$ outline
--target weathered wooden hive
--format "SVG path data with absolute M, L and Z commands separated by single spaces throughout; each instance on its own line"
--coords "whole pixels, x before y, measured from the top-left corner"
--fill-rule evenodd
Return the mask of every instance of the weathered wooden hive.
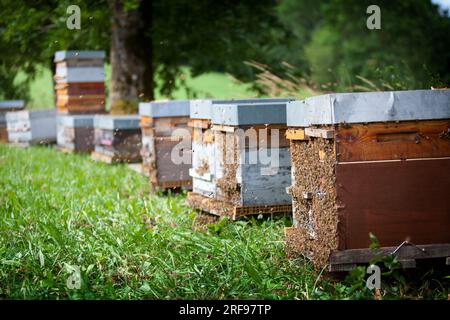
M 6 113 L 8 112 L 19 111 L 24 109 L 25 105 L 24 101 L 20 100 L 12 100 L 10 101 L 0 101 L 0 143 L 8 143 L 8 134 L 6 120 Z
M 221 216 L 229 216 L 236 219 L 244 215 L 285 213 L 291 211 L 290 199 L 283 190 L 290 184 L 290 158 L 287 140 L 284 136 L 286 128 L 286 99 L 278 100 L 220 102 L 197 101 L 191 108 L 191 125 L 194 129 L 193 138 L 193 166 L 190 173 L 193 178 L 193 192 L 188 194 L 188 203 L 193 207 L 209 213 Z
M 76 152 L 82 152 L 89 153 L 94 150 L 94 115 L 59 115 L 57 118 L 57 143 L 58 147 L 61 151 L 69 153 Z
M 217 105 L 235 103 L 244 104 L 273 102 L 274 103 L 281 103 L 289 101 L 289 99 L 273 98 L 256 98 L 252 99 L 215 100 L 190 100 L 190 119 L 189 126 L 192 127 L 193 134 L 192 145 L 192 168 L 188 169 L 193 180 L 193 192 L 212 198 L 216 196 L 216 185 L 212 178 L 215 176 L 215 168 L 214 163 L 216 146 L 214 143 L 214 134 L 211 128 L 212 108 Z
M 33 144 L 46 144 L 56 142 L 56 109 L 51 109 L 49 110 L 42 110 L 30 111 L 26 110 L 6 113 L 6 118 L 8 134 L 8 141 L 11 143 L 23 146 L 27 146 Z
M 139 125 L 139 115 L 96 115 L 94 118 L 94 131 L 95 137 L 94 141 L 95 147 L 94 152 L 92 152 L 92 159 L 109 163 L 123 162 L 128 163 L 132 163 L 141 161 L 141 157 L 140 153 L 141 149 L 141 131 Z
M 158 101 L 139 104 L 140 123 L 142 132 L 142 172 L 150 177 L 150 181 L 153 188 L 158 188 L 163 189 L 181 187 L 190 188 L 192 183 L 189 173 L 191 158 L 191 130 L 188 126 L 190 105 L 188 100 L 177 100 L 173 101 Z
M 292 164 L 292 185 L 288 190 L 292 197 L 294 226 L 286 229 L 286 249 L 289 255 L 300 254 L 311 259 L 316 267 L 321 268 L 328 265 L 330 271 L 349 270 L 359 263 L 368 263 L 374 256 L 373 250 L 369 249 L 369 233 L 374 234 L 377 238 L 383 254 L 396 253 L 405 267 L 414 266 L 417 259 L 450 256 L 450 91 L 419 90 L 389 92 L 329 94 L 289 103 L 287 109 L 288 129 L 287 136 L 290 141 Z
M 54 78 L 55 82 L 56 102 L 58 112 L 74 114 L 81 113 L 105 113 L 105 108 L 104 59 L 106 54 L 102 51 L 59 51 L 55 53 L 54 61 L 56 65 L 56 70 Z

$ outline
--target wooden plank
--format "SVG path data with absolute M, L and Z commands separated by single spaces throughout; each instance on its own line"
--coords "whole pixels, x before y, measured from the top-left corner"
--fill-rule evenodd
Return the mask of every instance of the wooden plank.
M 253 206 L 235 206 L 233 214 L 233 220 L 236 220 L 243 216 L 254 215 L 265 214 L 269 214 L 292 213 L 292 205 L 281 204 L 283 205 L 275 205 Z
M 351 263 L 347 264 L 332 264 L 328 266 L 328 271 L 331 272 L 347 272 L 351 271 L 357 267 L 357 264 L 354 264 Z M 399 261 L 403 269 L 411 269 L 416 268 L 416 261 L 414 260 L 401 260 L 403 261 Z
M 165 141 L 155 140 L 155 149 L 156 157 L 155 168 L 157 172 L 157 181 L 162 182 L 173 182 L 191 180 L 189 173 L 190 164 L 185 163 L 179 164 L 174 164 L 171 158 L 171 153 L 173 149 L 179 142 L 177 141 Z M 190 149 L 183 149 L 183 155 L 189 156 L 191 151 Z
M 345 246 L 340 249 L 350 249 L 367 248 L 370 243 L 368 235 L 370 232 L 376 235 L 381 246 L 386 247 L 398 245 L 406 239 L 416 244 L 450 243 L 450 203 L 448 195 L 450 188 L 450 158 L 439 159 L 396 161 L 384 161 L 349 163 L 338 163 L 335 168 L 336 180 L 336 201 L 341 205 L 337 212 L 345 221 Z
M 182 180 L 178 181 L 174 181 L 158 182 L 152 182 L 151 184 L 153 189 L 165 189 L 180 188 L 184 188 L 191 189 L 192 187 L 192 180 Z
M 187 201 L 188 205 L 205 212 L 216 215 L 221 216 L 228 216 L 234 220 L 236 220 L 243 216 L 261 214 L 271 214 L 290 213 L 292 209 L 292 205 L 282 205 L 260 206 L 237 206 L 225 201 L 213 199 L 207 197 L 193 192 L 188 193 Z
M 348 263 L 350 264 L 330 264 L 328 267 L 328 271 L 331 272 L 347 272 L 351 271 L 357 267 L 357 265 L 352 263 Z
M 313 128 L 309 127 L 304 129 L 305 131 L 305 135 L 310 137 L 314 137 L 328 139 L 332 139 L 334 136 L 334 130 L 330 129 L 318 128 Z
M 0 127 L 0 143 L 6 143 L 4 144 L 8 143 L 8 135 L 7 128 L 5 127 Z
M 396 255 L 402 260 L 414 260 L 446 257 L 450 256 L 450 243 L 446 244 L 442 244 L 412 245 L 405 245 L 396 251 Z M 350 250 L 335 251 L 331 252 L 329 260 L 330 264 L 366 263 L 375 258 L 375 252 L 371 249 L 348 249 Z M 393 253 L 398 247 L 382 247 L 380 250 L 380 256 L 386 256 Z
M 289 140 L 287 140 L 285 132 L 287 127 L 278 125 L 270 125 L 266 126 L 262 125 L 256 126 L 234 127 L 233 126 L 213 125 L 211 128 L 212 131 L 230 133 L 234 133 L 236 137 L 240 137 L 243 141 L 245 137 L 245 146 L 247 149 L 250 148 L 248 141 L 250 137 L 254 140 L 256 136 L 256 149 L 263 145 L 269 149 L 272 145 L 272 130 L 278 130 L 279 137 L 277 143 L 277 147 L 289 147 Z M 236 131 L 241 130 L 243 131 Z
M 152 127 L 154 123 L 153 118 L 146 116 L 140 116 L 140 126 L 141 128 L 145 128 Z
M 216 124 L 211 126 L 211 130 L 216 131 L 220 131 L 232 133 L 237 129 L 237 127 L 222 125 L 218 125 Z
M 403 259 L 399 261 L 403 269 L 409 269 L 416 268 L 416 260 L 414 259 Z
M 339 126 L 336 130 L 336 139 L 337 161 L 342 162 L 392 160 L 423 158 L 437 158 L 450 156 L 450 138 L 448 132 L 450 125 L 450 120 L 435 120 L 433 121 L 413 121 L 397 123 L 389 123 L 357 124 L 349 126 Z
M 75 113 L 79 114 L 106 113 L 104 104 L 97 104 L 95 105 L 90 105 L 92 106 L 86 105 L 67 105 L 62 107 L 58 107 L 58 112 L 63 113 Z
M 210 126 L 210 120 L 200 119 L 192 119 L 188 122 L 188 126 L 195 128 L 208 129 Z
M 291 140 L 307 140 L 308 138 L 305 133 L 305 130 L 303 129 L 289 129 L 287 130 L 286 131 L 286 139 Z

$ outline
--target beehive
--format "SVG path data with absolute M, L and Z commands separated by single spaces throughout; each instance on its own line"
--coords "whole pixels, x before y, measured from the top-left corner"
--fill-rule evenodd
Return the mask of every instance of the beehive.
M 54 61 L 56 65 L 56 69 L 54 78 L 55 82 L 56 104 L 58 112 L 74 114 L 81 113 L 101 113 L 105 112 L 105 106 L 104 61 L 105 53 L 102 51 L 59 51 L 55 53 Z
M 163 189 L 181 187 L 189 188 L 192 183 L 189 173 L 191 158 L 191 130 L 188 126 L 189 118 L 189 100 L 176 100 L 174 101 L 158 101 L 147 103 L 140 103 L 139 108 L 141 129 L 142 131 L 142 172 L 150 177 L 150 181 L 153 188 L 159 188 Z
M 20 100 L 11 100 L 9 101 L 0 101 L 0 143 L 8 143 L 8 134 L 6 122 L 6 113 L 8 112 L 19 111 L 24 109 L 25 105 L 24 101 Z
M 94 118 L 94 133 L 95 137 L 94 141 L 95 147 L 92 153 L 92 159 L 109 163 L 123 162 L 128 163 L 138 162 L 141 161 L 141 157 L 140 153 L 141 147 L 141 131 L 139 125 L 139 115 L 96 115 Z
M 368 249 L 370 242 L 369 233 L 373 233 L 377 238 L 383 254 L 396 253 L 404 265 L 414 266 L 417 259 L 450 256 L 450 199 L 448 195 L 450 188 L 450 91 L 417 90 L 413 91 L 331 94 L 288 103 L 287 113 L 292 164 L 292 185 L 288 190 L 292 197 L 294 226 L 286 229 L 286 250 L 291 255 L 300 254 L 311 259 L 315 266 L 321 268 L 329 264 L 330 271 L 349 270 L 359 263 L 365 263 L 373 258 L 373 250 Z
M 211 198 L 215 197 L 216 193 L 216 185 L 212 178 L 215 176 L 215 167 L 212 160 L 215 159 L 215 153 L 214 134 L 211 129 L 212 108 L 217 105 L 222 104 L 238 103 L 240 104 L 273 102 L 273 103 L 290 101 L 289 99 L 273 98 L 258 98 L 253 99 L 219 100 L 191 100 L 190 105 L 190 116 L 191 120 L 189 124 L 193 131 L 192 148 L 192 168 L 188 169 L 193 180 L 193 192 Z
M 57 118 L 57 143 L 58 147 L 61 151 L 70 153 L 75 152 L 82 152 L 89 153 L 94 150 L 94 115 L 59 115 Z
M 193 207 L 212 214 L 229 217 L 236 219 L 243 215 L 290 212 L 291 208 L 289 197 L 282 191 L 290 184 L 290 158 L 287 141 L 284 137 L 286 126 L 286 98 L 281 101 L 267 100 L 260 102 L 242 101 L 210 103 L 199 101 L 191 110 L 191 124 L 194 128 L 193 139 L 193 166 L 190 173 L 193 178 L 194 186 L 193 192 L 188 194 L 188 203 Z M 271 166 L 273 158 L 277 162 L 275 166 Z
M 44 144 L 56 142 L 56 111 L 52 109 L 50 110 L 44 110 L 30 111 L 26 110 L 6 113 L 6 117 L 8 136 L 8 141 L 11 143 L 23 146 L 27 146 L 31 144 Z

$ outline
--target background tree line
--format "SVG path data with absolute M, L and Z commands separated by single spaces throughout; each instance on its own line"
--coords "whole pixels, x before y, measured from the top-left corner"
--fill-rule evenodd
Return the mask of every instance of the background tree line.
M 259 63 L 275 75 L 282 77 L 289 65 L 289 76 L 302 78 L 307 85 L 322 91 L 340 91 L 372 89 L 410 89 L 444 85 L 450 83 L 450 17 L 429 0 L 378 0 L 382 15 L 382 29 L 370 31 L 366 27 L 366 8 L 373 2 L 366 0 L 226 0 L 222 1 L 200 0 L 193 1 L 181 0 L 0 0 L 2 15 L 0 19 L 0 95 L 4 98 L 27 98 L 27 84 L 34 76 L 39 65 L 51 67 L 54 52 L 58 50 L 76 50 L 97 49 L 106 50 L 112 67 L 110 94 L 111 107 L 135 108 L 138 100 L 152 99 L 156 90 L 168 96 L 176 87 L 183 84 L 180 74 L 181 66 L 188 66 L 194 76 L 209 71 L 227 72 L 243 82 L 254 82 L 256 87 L 265 91 L 254 79 L 261 70 L 243 62 L 252 61 Z M 68 30 L 66 26 L 67 7 L 74 4 L 81 7 L 81 30 Z M 28 75 L 27 80 L 20 83 L 13 81 L 20 70 Z

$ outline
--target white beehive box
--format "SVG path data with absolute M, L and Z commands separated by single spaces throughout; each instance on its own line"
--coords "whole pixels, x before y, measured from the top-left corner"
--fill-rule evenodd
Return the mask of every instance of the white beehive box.
M 47 143 L 56 141 L 56 110 L 52 109 L 51 110 L 21 111 L 13 112 L 9 112 L 6 114 L 6 118 L 9 142 L 14 143 L 34 144 L 35 143 Z
M 195 121 L 193 125 L 198 134 L 202 128 L 201 138 L 197 137 L 195 131 L 193 141 L 193 167 L 190 172 L 193 179 L 193 191 L 189 196 L 189 201 L 193 206 L 205 211 L 215 214 L 232 216 L 236 218 L 241 215 L 250 214 L 290 212 L 290 200 L 284 190 L 290 183 L 290 153 L 284 135 L 286 128 L 286 103 L 289 99 L 261 100 L 251 100 L 211 103 L 208 109 L 207 103 L 198 103 L 191 111 L 191 118 L 195 119 L 210 118 L 209 122 L 204 122 Z M 244 135 L 254 136 L 254 140 L 251 144 Z M 275 145 L 270 143 L 276 137 Z M 239 148 L 239 142 L 246 147 Z M 270 160 L 275 159 L 276 164 Z

